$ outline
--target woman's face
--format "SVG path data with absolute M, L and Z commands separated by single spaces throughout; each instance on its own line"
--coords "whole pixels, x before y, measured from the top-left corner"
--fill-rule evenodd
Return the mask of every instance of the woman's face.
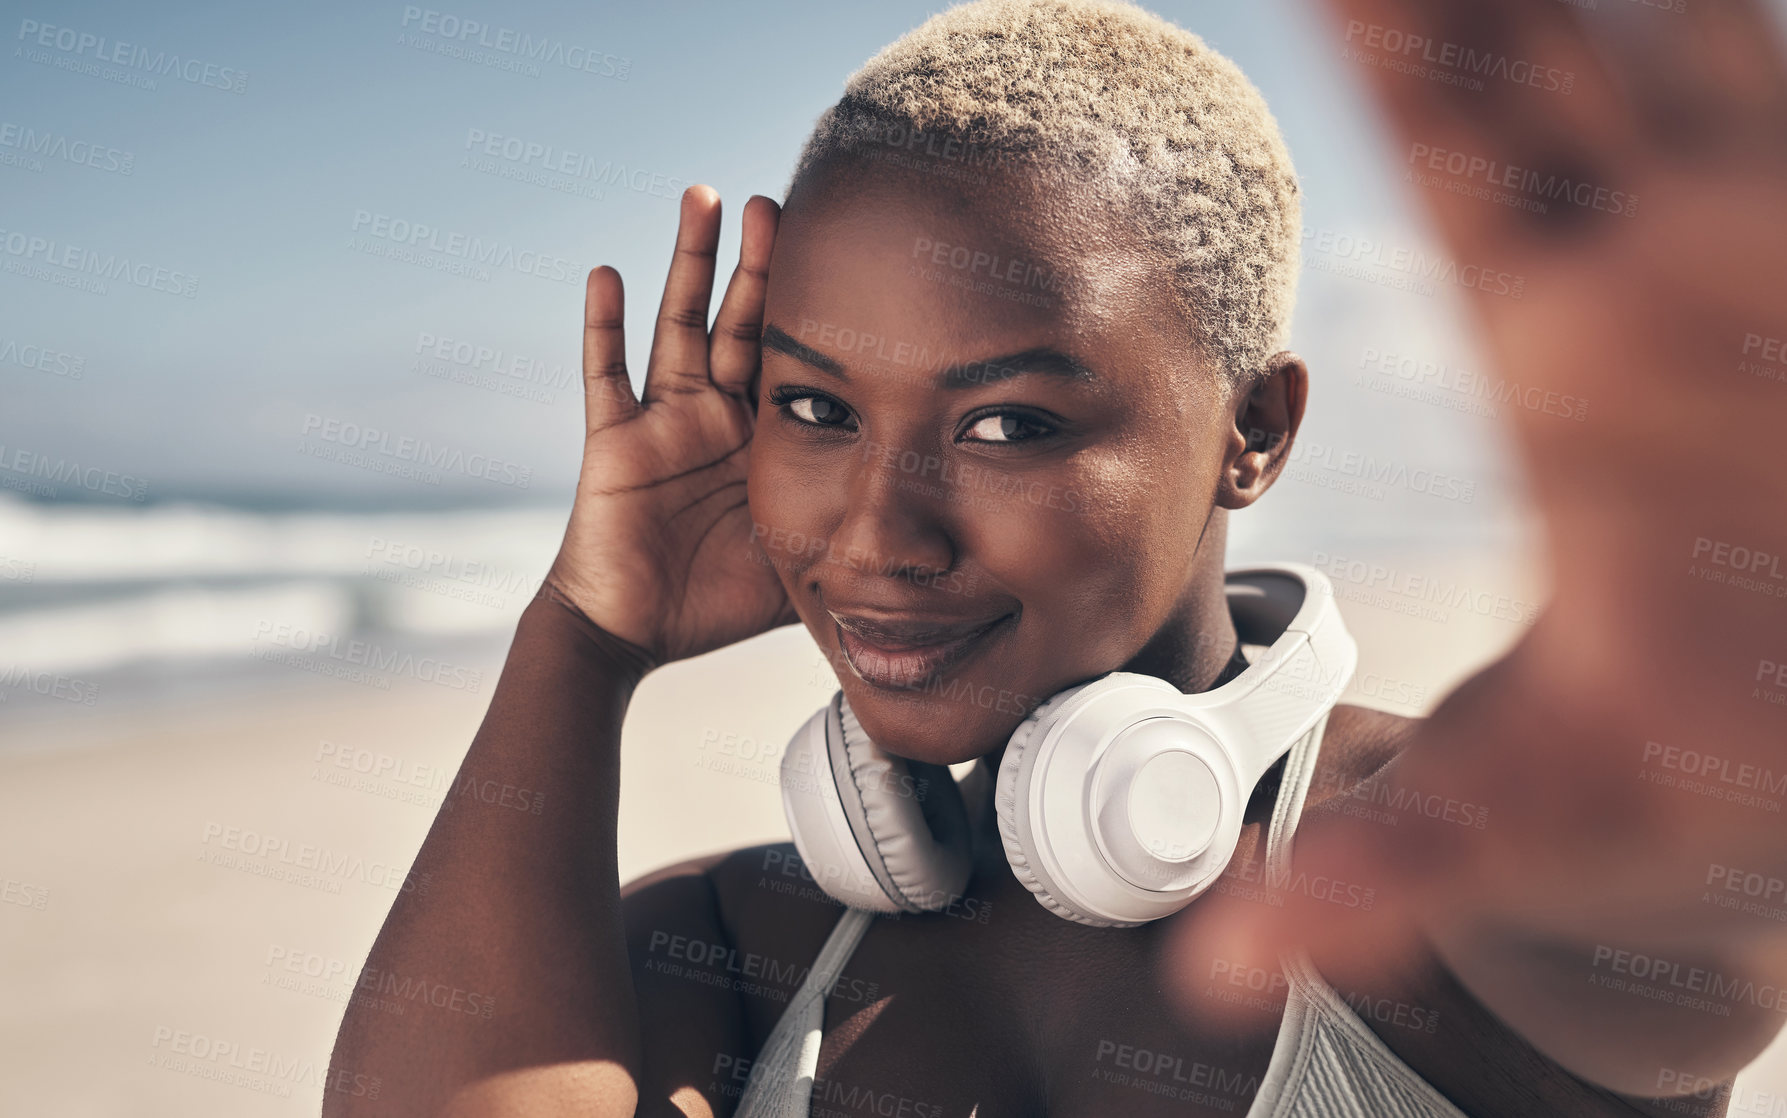
M 1221 524 L 1208 524 L 1227 462 L 1241 450 L 1233 405 L 1172 304 L 1165 270 L 1087 200 L 996 177 L 992 186 L 960 187 L 877 166 L 865 174 L 821 177 L 796 189 L 782 217 L 768 279 L 761 387 L 747 489 L 756 534 L 869 736 L 895 755 L 954 764 L 1001 747 L 1027 712 L 1060 689 L 1130 664 L 1169 622 L 1185 622 L 1194 563 L 1220 562 Z

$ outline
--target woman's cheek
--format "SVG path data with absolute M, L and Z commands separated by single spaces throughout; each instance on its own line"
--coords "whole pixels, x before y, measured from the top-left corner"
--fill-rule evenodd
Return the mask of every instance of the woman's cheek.
M 801 479 L 784 468 L 785 459 L 773 442 L 753 446 L 753 457 L 747 477 L 747 504 L 751 517 L 751 542 L 755 550 L 781 573 L 785 584 L 790 583 L 826 549 L 826 537 L 819 529 L 823 515 L 823 505 L 816 505 L 811 498 L 818 495 L 804 493 Z

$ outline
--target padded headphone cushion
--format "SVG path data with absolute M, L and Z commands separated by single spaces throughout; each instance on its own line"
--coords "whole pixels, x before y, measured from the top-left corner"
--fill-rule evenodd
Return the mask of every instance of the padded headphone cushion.
M 839 712 L 849 772 L 833 774 L 840 780 L 849 779 L 856 791 L 874 848 L 863 855 L 878 860 L 908 909 L 934 910 L 961 896 L 972 869 L 970 836 L 960 791 L 948 768 L 915 762 L 888 754 L 869 739 L 847 702 L 841 702 Z
M 1051 893 L 1032 864 L 1032 856 L 1020 836 L 1019 815 L 1028 813 L 1028 803 L 1019 797 L 1019 787 L 1026 770 L 1035 761 L 1031 746 L 1042 741 L 1037 731 L 1075 697 L 1100 681 L 1096 680 L 1059 693 L 1032 712 L 1014 731 L 1002 757 L 995 789 L 995 802 L 998 825 L 1006 857 L 1017 880 L 1034 895 L 1042 906 L 1059 916 L 1085 925 L 1104 928 L 1130 925 L 1087 915 Z

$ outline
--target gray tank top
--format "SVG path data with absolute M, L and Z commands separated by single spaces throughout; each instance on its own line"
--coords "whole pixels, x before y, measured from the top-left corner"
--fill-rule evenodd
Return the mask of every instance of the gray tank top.
M 1271 1061 L 1246 1118 L 1468 1118 L 1427 1082 L 1401 1061 L 1316 971 L 1305 953 L 1299 951 L 1281 960 L 1288 985 L 1287 1001 Z M 1275 871 L 1288 871 L 1293 836 L 1300 818 L 1319 754 L 1325 718 L 1289 754 L 1267 835 L 1266 863 Z
M 1299 952 L 1282 960 L 1288 987 L 1287 1002 L 1270 1064 L 1246 1118 L 1468 1118 L 1399 1059 L 1315 971 L 1306 955 Z M 825 996 L 875 916 L 870 911 L 847 909 L 823 946 L 818 959 L 763 1046 L 735 1114 L 736 1118 L 807 1118 L 821 1040 Z M 1275 871 L 1288 869 L 1292 839 L 1314 774 L 1326 717 L 1291 748 L 1267 833 L 1266 862 Z

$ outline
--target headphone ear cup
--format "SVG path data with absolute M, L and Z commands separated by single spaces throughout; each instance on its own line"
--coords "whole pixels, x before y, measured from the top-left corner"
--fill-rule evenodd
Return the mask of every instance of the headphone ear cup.
M 937 910 L 962 896 L 972 870 L 971 835 L 963 796 L 949 768 L 890 755 L 870 740 L 839 691 L 842 766 L 834 759 L 834 774 L 867 864 L 895 904 L 909 912 Z
M 947 767 L 906 760 L 883 751 L 868 738 L 840 691 L 792 739 L 781 764 L 783 806 L 798 851 L 814 881 L 832 897 L 849 906 L 890 914 L 940 909 L 962 895 L 972 869 L 971 838 L 961 792 Z
M 831 761 L 837 700 L 816 712 L 792 737 L 780 766 L 780 786 L 785 815 L 800 859 L 812 881 L 838 902 L 851 907 L 885 913 L 900 911 L 893 898 L 886 893 L 861 851 L 845 812 L 843 799 Z
M 1082 911 L 1051 891 L 1040 874 L 1028 836 L 1030 829 L 1028 802 L 1018 793 L 1036 756 L 1031 743 L 1042 740 L 1039 730 L 1046 732 L 1046 725 L 1077 695 L 1098 680 L 1059 693 L 1032 712 L 1013 732 L 1002 757 L 995 788 L 995 809 L 1004 852 L 1016 879 L 1033 894 L 1043 907 L 1063 918 L 1093 927 L 1120 927 L 1133 925 L 1104 919 Z

